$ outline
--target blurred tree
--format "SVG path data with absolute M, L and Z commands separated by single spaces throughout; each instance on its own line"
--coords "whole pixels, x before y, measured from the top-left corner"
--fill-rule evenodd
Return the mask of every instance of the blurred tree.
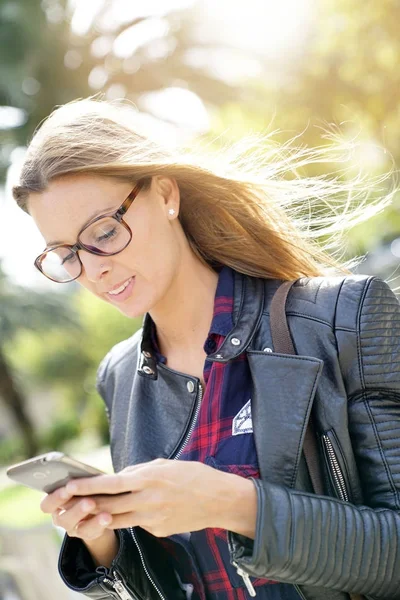
M 194 92 L 211 108 L 232 104 L 240 107 L 251 117 L 268 125 L 272 117 L 276 117 L 278 126 L 297 134 L 310 122 L 325 121 L 339 123 L 353 121 L 354 130 L 361 128 L 376 141 L 389 145 L 392 152 L 399 153 L 396 134 L 392 126 L 400 127 L 400 75 L 397 67 L 397 59 L 400 54 L 400 41 L 396 28 L 400 18 L 400 3 L 396 0 L 383 0 L 379 4 L 372 0 L 324 0 L 312 4 L 308 35 L 279 54 L 257 51 L 234 37 L 229 44 L 229 28 L 235 12 L 235 6 L 226 20 L 226 29 L 223 36 L 214 21 L 219 14 L 210 10 L 210 2 L 187 2 L 187 9 L 173 10 L 178 3 L 166 0 L 161 9 L 158 3 L 129 3 L 118 0 L 100 0 L 84 33 L 70 37 L 70 42 L 81 57 L 81 66 L 91 62 L 90 83 L 92 89 L 129 97 L 140 108 L 152 111 L 145 101 L 148 92 L 162 90 L 170 86 L 178 86 Z M 250 27 L 257 14 L 249 13 L 242 28 Z M 307 141 L 314 142 L 319 138 L 319 130 L 310 131 Z M 75 72 L 82 75 L 80 66 Z M 231 68 L 236 59 L 236 70 Z
M 12 107 L 19 110 L 19 116 L 7 111 L 0 115 L 0 181 L 4 176 L 13 148 L 17 145 L 25 145 L 35 128 L 55 106 L 69 101 L 77 97 L 89 95 L 88 72 L 83 65 L 79 74 L 65 66 L 65 57 L 69 47 L 69 23 L 66 18 L 67 10 L 67 0 L 0 0 L 0 107 Z M 14 126 L 14 118 L 19 126 Z
M 7 359 L 6 346 L 21 330 L 29 330 L 38 333 L 54 328 L 66 327 L 76 329 L 78 322 L 76 318 L 72 316 L 65 297 L 26 289 L 11 283 L 2 271 L 0 263 L 0 399 L 14 418 L 23 436 L 27 454 L 31 456 L 37 452 L 37 442 L 31 419 L 26 408 L 26 399 L 21 386 L 18 382 L 18 374 L 10 365 Z
M 211 138 L 228 131 L 233 139 L 252 131 L 274 128 L 283 130 L 282 140 L 297 135 L 309 124 L 340 124 L 348 139 L 358 136 L 361 143 L 354 160 L 373 172 L 386 171 L 392 158 L 378 149 L 379 144 L 386 146 L 398 163 L 400 148 L 397 139 L 400 128 L 400 73 L 397 68 L 400 46 L 397 25 L 400 19 L 399 0 L 323 0 L 313 4 L 310 31 L 302 46 L 294 46 L 275 57 L 243 49 L 235 38 L 230 45 L 219 37 L 218 27 L 209 27 L 214 14 L 203 11 L 203 2 L 197 2 L 185 9 L 172 9 L 174 3 L 99 1 L 85 27 L 71 27 L 67 0 L 0 0 L 0 105 L 21 109 L 25 121 L 18 127 L 0 120 L 0 164 L 7 165 L 12 148 L 27 141 L 34 128 L 56 105 L 96 92 L 103 92 L 106 98 L 127 97 L 140 109 L 157 115 L 160 106 L 149 101 L 149 93 L 173 88 L 193 92 L 204 102 L 211 116 Z M 22 352 L 35 348 L 29 356 L 43 381 L 63 382 L 64 392 L 73 402 L 85 404 L 92 389 L 95 369 L 102 355 L 118 340 L 128 336 L 139 324 L 117 320 L 115 311 L 106 319 L 110 307 L 94 305 L 88 297 L 78 294 L 77 311 L 84 316 L 85 330 L 82 343 L 53 331 L 47 332 L 45 345 L 39 337 L 30 345 L 13 345 Z M 366 250 L 373 239 L 376 244 L 389 232 L 392 237 L 400 230 L 399 210 L 395 203 L 392 209 L 379 217 L 378 226 L 370 223 L 359 228 L 354 236 L 361 252 Z M 321 144 L 321 129 L 310 126 L 299 141 L 315 146 Z M 240 25 L 250 29 L 256 17 L 249 11 L 248 20 Z M 79 0 L 76 5 L 88 10 L 89 1 Z M 162 108 L 171 109 L 175 103 L 161 101 Z M 20 320 L 21 315 L 14 305 L 13 309 Z M 321 165 L 318 172 L 326 171 L 326 165 Z M 170 119 L 165 109 L 164 120 Z
M 10 112 L 0 113 L 0 181 L 4 176 L 13 148 L 17 145 L 25 145 L 36 127 L 56 106 L 91 93 L 104 92 L 107 98 L 121 97 L 125 96 L 135 102 L 139 108 L 152 112 L 152 107 L 142 102 L 146 93 L 173 87 L 188 89 L 210 104 L 220 106 L 233 95 L 239 100 L 246 101 L 246 94 L 240 87 L 220 79 L 208 69 L 196 69 L 190 64 L 189 55 L 194 46 L 210 46 L 196 41 L 196 13 L 191 10 L 166 10 L 162 18 L 152 18 L 151 7 L 148 11 L 144 5 L 136 11 L 130 11 L 133 17 L 114 22 L 109 14 L 115 3 L 109 0 L 104 1 L 89 31 L 80 35 L 73 32 L 70 26 L 71 14 L 68 0 L 0 0 L 0 107 L 12 107 L 19 110 L 19 117 Z M 118 40 L 125 39 L 123 52 L 118 50 Z M 17 127 L 13 119 L 22 121 Z
M 80 433 L 92 429 L 104 439 L 107 426 L 104 413 L 104 405 L 96 392 L 95 385 L 96 372 L 100 362 L 114 344 L 131 336 L 141 325 L 141 319 L 131 319 L 124 316 L 114 307 L 100 300 L 85 290 L 78 288 L 77 293 L 73 294 L 70 300 L 70 307 L 77 316 L 81 327 L 81 333 L 78 344 L 74 330 L 54 330 L 50 328 L 39 337 L 34 331 L 23 330 L 19 332 L 14 341 L 9 355 L 11 363 L 16 366 L 21 360 L 24 365 L 24 376 L 32 385 L 51 388 L 58 399 L 57 404 L 63 406 L 62 414 L 63 418 L 79 420 Z
M 373 143 L 383 143 L 398 158 L 397 132 L 400 126 L 400 77 L 396 62 L 400 52 L 400 44 L 395 25 L 400 19 L 400 6 L 397 0 L 366 0 L 323 0 L 314 5 L 308 36 L 279 55 L 249 49 L 240 39 L 229 40 L 212 21 L 215 16 L 208 3 L 167 0 L 163 3 L 125 2 L 118 0 L 100 0 L 90 9 L 85 1 L 49 0 L 0 0 L 0 104 L 22 109 L 27 117 L 22 127 L 4 129 L 1 137 L 3 154 L 7 156 L 14 143 L 25 143 L 34 128 L 56 105 L 91 93 L 102 92 L 108 98 L 127 96 L 141 110 L 161 115 L 167 122 L 174 109 L 174 99 L 155 102 L 149 96 L 170 88 L 193 92 L 210 108 L 216 125 L 219 107 L 237 107 L 255 122 L 253 128 L 268 127 L 273 117 L 275 126 L 287 131 L 287 136 L 296 135 L 310 123 L 333 122 L 342 124 L 350 137 L 361 131 L 366 140 L 362 159 L 373 164 L 385 162 L 374 152 Z M 320 142 L 320 129 L 310 127 L 303 139 L 312 146 Z M 84 13 L 83 24 L 77 26 L 75 17 L 78 12 Z M 256 16 L 249 13 L 246 28 Z M 233 119 L 227 126 L 235 130 L 236 123 Z M 175 108 L 175 113 L 182 115 L 184 111 Z M 220 133 L 218 126 L 212 133 Z

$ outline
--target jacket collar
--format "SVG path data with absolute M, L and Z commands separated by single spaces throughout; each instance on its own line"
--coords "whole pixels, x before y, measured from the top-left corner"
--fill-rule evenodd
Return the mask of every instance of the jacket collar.
M 259 325 L 264 307 L 264 284 L 262 279 L 245 275 L 234 271 L 234 291 L 233 326 L 218 351 L 208 355 L 207 360 L 225 363 L 237 357 L 247 349 Z M 151 339 L 151 333 L 152 321 L 150 315 L 146 314 L 144 319 L 141 343 L 141 351 L 138 366 L 138 374 L 155 379 L 157 378 L 157 363 Z

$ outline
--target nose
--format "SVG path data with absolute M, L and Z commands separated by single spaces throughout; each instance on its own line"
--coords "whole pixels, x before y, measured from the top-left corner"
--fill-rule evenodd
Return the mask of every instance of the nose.
M 110 257 L 104 256 L 95 255 L 84 250 L 80 250 L 79 253 L 80 259 L 82 263 L 83 268 L 83 272 L 86 276 L 89 281 L 96 283 L 101 279 L 101 277 L 111 269 L 111 266 L 109 261 Z

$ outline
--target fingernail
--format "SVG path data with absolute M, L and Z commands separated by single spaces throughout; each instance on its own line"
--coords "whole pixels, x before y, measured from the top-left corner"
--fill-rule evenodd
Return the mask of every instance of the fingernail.
M 109 525 L 111 522 L 111 518 L 107 516 L 103 515 L 99 518 L 100 525 L 105 526 Z
M 76 493 L 78 491 L 78 487 L 75 483 L 71 482 L 68 482 L 66 488 L 67 492 L 72 495 Z
M 80 505 L 83 511 L 87 512 L 93 509 L 95 505 L 93 501 L 87 500 L 83 500 L 85 501 L 82 501 L 81 505 Z
M 65 487 L 63 489 L 62 487 L 59 493 L 61 499 L 65 499 L 69 498 L 70 494 L 68 492 Z

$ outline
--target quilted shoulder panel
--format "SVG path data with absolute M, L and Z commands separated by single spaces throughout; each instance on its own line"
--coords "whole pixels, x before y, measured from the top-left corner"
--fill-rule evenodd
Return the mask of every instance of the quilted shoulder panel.
M 362 366 L 363 387 L 368 388 L 385 388 L 400 391 L 400 306 L 396 297 L 387 284 L 377 278 L 372 278 L 367 286 L 364 299 L 361 304 L 358 319 L 359 340 Z

